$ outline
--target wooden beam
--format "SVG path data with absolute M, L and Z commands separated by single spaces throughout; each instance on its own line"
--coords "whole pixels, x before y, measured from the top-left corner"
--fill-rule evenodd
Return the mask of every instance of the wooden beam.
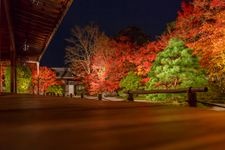
M 62 3 L 55 3 L 55 1 L 53 0 L 48 1 L 44 0 L 39 0 L 40 3 L 45 6 L 50 7 L 51 6 L 56 7 L 60 7 L 60 4 Z
M 68 0 L 65 11 L 62 13 L 61 17 L 56 26 L 53 30 L 53 31 L 48 40 L 45 47 L 42 52 L 40 56 L 39 57 L 38 61 L 40 62 L 40 61 L 48 47 L 50 43 L 53 38 L 53 37 L 58 29 L 62 21 L 69 9 L 73 2 L 73 0 Z
M 18 40 L 17 39 L 17 43 L 22 42 L 24 42 L 25 39 L 30 40 L 28 39 L 32 39 L 32 41 L 35 41 L 37 39 L 43 41 L 45 41 L 49 34 L 42 35 L 41 33 L 37 34 L 39 33 L 35 33 L 27 32 L 30 34 L 27 35 L 23 32 L 16 32 L 17 38 L 22 38 Z
M 42 16 L 32 13 L 33 12 L 18 11 L 16 15 L 16 18 L 20 19 L 20 17 L 26 18 L 26 20 L 37 21 L 37 20 L 43 23 L 48 22 L 49 24 L 53 24 L 55 23 L 55 19 L 57 18 L 56 14 L 54 17 L 54 15 L 50 17 L 43 15 Z
M 38 27 L 37 25 L 34 29 L 34 27 L 30 27 L 29 30 L 34 30 L 34 31 L 43 33 L 47 34 L 51 33 L 52 28 L 49 28 L 38 25 Z M 18 31 L 25 32 L 26 30 L 27 29 L 23 27 L 27 26 L 23 24 L 20 24 L 16 26 L 16 31 Z
M 129 91 L 125 93 L 129 93 L 128 94 L 130 93 L 135 94 L 151 94 L 166 93 L 184 93 L 188 92 L 189 89 L 187 88 L 183 88 L 185 89 L 165 89 L 149 90 L 143 90 Z M 192 88 L 190 89 L 192 93 L 193 92 L 207 92 L 208 90 L 208 88 L 206 87 L 202 88 Z
M 55 22 L 50 22 L 46 20 L 46 21 L 44 20 L 40 21 L 42 20 L 34 19 L 35 18 L 30 19 L 29 17 L 20 15 L 17 15 L 17 19 L 15 19 L 16 27 L 20 25 L 27 27 L 27 26 L 29 27 L 36 28 L 51 29 L 54 27 Z
M 34 36 L 40 35 L 46 38 L 49 34 L 49 32 L 41 30 L 42 29 L 36 29 L 38 30 L 31 29 L 31 31 L 29 31 L 29 36 L 31 34 L 32 35 L 36 35 Z M 15 31 L 16 35 L 18 33 L 20 35 L 24 35 L 25 30 L 20 28 L 17 28 L 16 33 Z
M 61 7 L 61 3 L 58 2 L 58 0 L 53 0 L 51 5 L 46 5 L 46 3 L 40 3 L 40 0 L 38 0 L 39 2 L 39 4 L 38 5 L 34 4 L 32 4 L 31 0 L 13 0 L 13 2 L 12 2 L 14 6 L 17 6 L 13 9 L 16 10 L 25 10 L 29 12 L 36 11 L 42 12 L 45 13 L 58 13 L 60 11 Z M 44 0 L 45 2 L 50 1 L 48 0 Z
M 58 9 L 59 11 L 62 7 L 61 8 L 62 4 L 63 3 L 59 3 L 58 0 L 42 0 L 44 1 L 38 0 L 39 1 L 38 5 L 34 4 L 31 3 L 30 0 L 28 1 L 29 0 L 24 0 L 23 2 L 22 0 L 22 4 L 20 0 L 19 3 L 16 3 L 14 4 L 18 4 L 19 8 L 22 8 L 20 7 L 28 9 L 29 7 L 29 9 L 42 10 L 44 9 L 45 11 L 52 12 L 58 12 Z M 14 1 L 16 2 L 19 0 Z
M 12 14 L 10 14 L 10 11 L 9 0 L 3 0 L 3 3 L 5 8 L 6 20 L 8 25 L 10 40 L 11 45 L 10 48 L 11 57 L 10 55 L 11 67 L 11 92 L 13 93 L 17 93 L 16 82 L 16 52 L 15 39 L 13 27 L 12 18 L 11 19 Z

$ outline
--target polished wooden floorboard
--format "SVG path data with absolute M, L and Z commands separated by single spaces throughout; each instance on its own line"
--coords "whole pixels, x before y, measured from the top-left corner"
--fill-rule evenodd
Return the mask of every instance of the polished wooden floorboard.
M 86 150 L 90 149 L 97 150 L 106 150 L 157 149 L 161 150 L 206 149 L 225 149 L 225 112 L 219 112 L 211 110 L 207 108 L 195 108 L 172 106 L 155 105 L 146 103 L 126 102 L 110 102 L 93 100 L 65 98 L 61 97 L 48 97 L 25 95 L 4 95 L 0 97 L 0 150 L 81 150 Z

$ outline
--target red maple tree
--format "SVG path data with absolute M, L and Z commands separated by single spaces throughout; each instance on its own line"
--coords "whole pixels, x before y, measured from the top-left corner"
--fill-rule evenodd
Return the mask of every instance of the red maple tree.
M 196 55 L 200 57 L 200 64 L 207 70 L 208 76 L 210 80 L 218 82 L 218 85 L 222 87 L 225 85 L 223 75 L 225 73 L 224 69 L 225 63 L 224 59 L 225 35 L 224 36 L 225 30 L 224 31 L 225 21 L 225 1 L 217 0 L 194 0 L 190 3 L 183 2 L 182 6 L 182 10 L 178 14 L 178 16 L 173 32 L 170 33 L 170 37 L 178 37 L 184 40 L 187 46 L 191 48 Z
M 106 79 L 107 79 L 105 83 L 106 89 L 108 91 L 115 91 L 119 89 L 119 84 L 121 79 L 128 74 L 129 71 L 135 70 L 135 64 L 133 63 L 134 55 L 137 50 L 138 49 L 136 45 L 132 43 L 127 40 L 127 37 L 120 37 L 119 39 L 112 41 L 112 45 L 114 48 L 114 50 L 112 54 L 109 58 L 107 62 L 108 62 L 106 66 Z
M 32 88 L 33 93 L 40 94 L 44 94 L 49 86 L 61 84 L 56 80 L 56 75 L 54 71 L 47 67 L 40 67 L 39 71 L 39 75 L 38 76 L 37 70 L 33 70 L 32 73 L 32 84 L 33 90 Z

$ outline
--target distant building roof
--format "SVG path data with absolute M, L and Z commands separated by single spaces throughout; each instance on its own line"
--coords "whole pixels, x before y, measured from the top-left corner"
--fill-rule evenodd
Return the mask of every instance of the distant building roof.
M 74 77 L 72 73 L 70 68 L 50 68 L 53 69 L 56 73 L 57 79 L 74 80 Z

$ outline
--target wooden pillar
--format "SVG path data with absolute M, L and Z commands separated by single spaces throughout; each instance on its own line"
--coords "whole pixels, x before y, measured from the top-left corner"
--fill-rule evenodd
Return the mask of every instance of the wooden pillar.
M 85 98 L 84 97 L 84 93 L 82 91 L 81 95 L 81 99 Z
M 1 58 L 2 60 L 1 55 L 1 48 L 0 51 L 0 94 L 3 90 L 1 89 L 3 88 L 2 81 L 3 80 L 2 77 L 3 72 L 2 67 L 2 65 Z M 1 20 L 2 18 L 1 12 L 2 8 L 2 1 L 0 0 L 0 28 L 2 24 Z M 0 35 L 0 44 L 2 42 L 1 33 Z
M 39 89 L 40 85 L 39 80 L 41 79 L 39 78 L 40 72 L 40 62 L 38 61 L 26 61 L 26 63 L 36 64 L 34 65 L 36 65 L 37 79 L 37 85 L 33 85 L 33 94 L 38 94 L 39 96 L 40 87 Z M 37 93 L 35 93 L 36 91 L 35 92 L 36 89 L 35 88 L 37 87 Z
M 37 74 L 39 77 L 40 71 L 40 64 L 37 60 L 36 65 L 37 69 L 36 67 L 37 70 Z
M 11 72 L 10 77 L 11 80 L 9 81 L 11 81 L 10 86 L 11 84 L 10 88 L 10 92 L 13 93 L 17 93 L 16 77 L 16 55 L 14 50 L 11 50 L 10 55 L 11 55 L 10 58 L 11 56 L 10 60 L 11 68 L 10 66 L 11 69 L 10 74 Z
M 130 101 L 134 101 L 133 92 L 132 94 L 129 90 L 128 92 L 128 96 L 127 100 Z
M 2 90 L 3 87 L 3 83 L 2 85 L 3 79 L 2 78 L 3 74 L 2 63 L 0 59 L 0 93 L 3 92 L 3 88 Z
M 196 107 L 197 105 L 197 97 L 196 92 L 193 92 L 191 86 L 188 90 L 188 94 L 187 92 L 188 96 L 188 103 L 190 107 Z
M 99 94 L 98 95 L 98 100 L 102 100 L 102 93 L 101 93 Z
M 76 97 L 77 93 L 77 85 L 74 85 L 74 94 Z
M 17 93 L 16 84 L 16 51 L 15 40 L 13 27 L 12 16 L 10 9 L 11 9 L 10 6 L 10 1 L 8 0 L 4 0 L 1 2 L 3 2 L 5 10 L 6 18 L 6 22 L 8 26 L 10 39 L 10 54 L 11 70 L 11 82 L 10 86 L 11 84 L 10 91 L 13 93 Z
M 39 62 L 36 62 L 36 65 L 37 69 L 36 67 L 37 71 L 37 75 L 38 79 L 37 84 L 37 95 L 39 95 L 40 91 L 40 80 L 39 76 L 40 72 L 39 70 L 40 66 Z

